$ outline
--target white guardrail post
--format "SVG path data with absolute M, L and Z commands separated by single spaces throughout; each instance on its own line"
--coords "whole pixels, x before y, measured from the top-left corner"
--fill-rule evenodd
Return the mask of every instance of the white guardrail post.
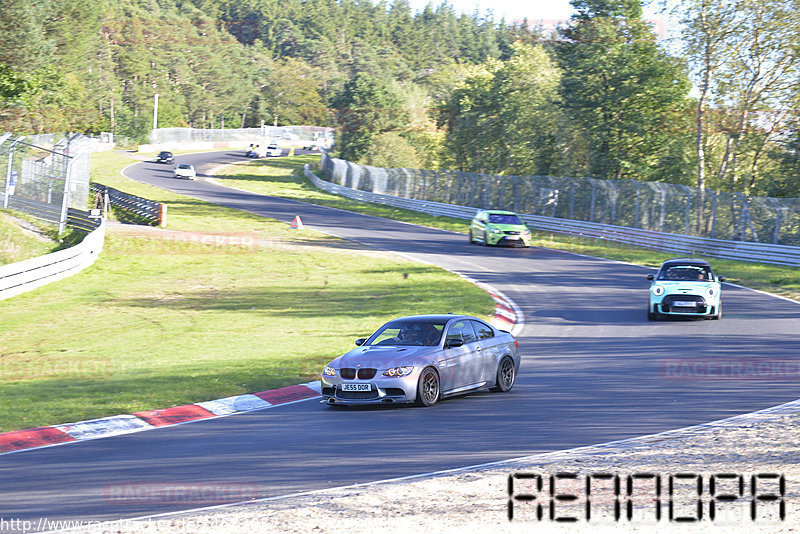
M 740 241 L 731 241 L 674 234 L 567 219 L 520 214 L 525 223 L 535 230 L 601 239 L 685 255 L 699 255 L 727 259 L 793 266 L 800 266 L 800 247 Z M 462 219 L 471 219 L 479 208 L 417 200 L 356 190 L 318 178 L 306 164 L 304 170 L 305 176 L 317 187 L 329 192 L 359 201 L 388 205 L 438 216 L 445 216 Z
M 72 247 L 42 256 L 10 264 L 0 266 L 0 300 L 8 298 L 31 290 L 44 285 L 70 276 L 93 264 L 101 251 L 104 243 L 105 229 L 105 223 L 101 222 L 100 226 L 85 237 L 81 243 Z

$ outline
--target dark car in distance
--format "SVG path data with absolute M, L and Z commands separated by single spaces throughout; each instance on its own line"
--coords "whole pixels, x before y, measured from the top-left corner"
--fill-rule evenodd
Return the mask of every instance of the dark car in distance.
M 156 163 L 173 163 L 174 157 L 172 153 L 168 151 L 161 151 L 156 158 Z

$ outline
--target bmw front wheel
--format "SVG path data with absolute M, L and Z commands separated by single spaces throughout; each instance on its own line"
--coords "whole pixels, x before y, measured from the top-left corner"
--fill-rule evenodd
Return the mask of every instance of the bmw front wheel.
M 417 388 L 416 403 L 419 406 L 429 407 L 433 405 L 439 400 L 440 392 L 440 383 L 438 373 L 432 368 L 428 367 L 423 370 L 420 376 Z

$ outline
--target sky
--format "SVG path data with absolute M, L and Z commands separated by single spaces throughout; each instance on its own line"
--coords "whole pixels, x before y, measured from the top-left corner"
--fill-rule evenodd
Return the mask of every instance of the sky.
M 541 22 L 545 28 L 551 28 L 568 20 L 572 12 L 569 0 L 449 0 L 448 3 L 453 6 L 456 12 L 472 14 L 477 9 L 480 14 L 485 14 L 488 9 L 492 9 L 498 22 L 503 16 L 507 23 L 513 22 L 527 17 L 530 22 L 537 23 Z M 663 14 L 645 6 L 644 11 L 644 18 L 654 23 L 655 32 L 660 36 L 665 36 L 668 30 L 674 26 Z M 422 10 L 426 4 L 430 3 L 434 6 L 441 5 L 445 0 L 409 0 L 412 10 Z
M 490 8 L 494 10 L 496 21 L 504 16 L 507 21 L 520 20 L 527 16 L 529 20 L 542 21 L 547 22 L 551 20 L 563 21 L 569 18 L 571 11 L 569 0 L 473 0 L 449 0 L 450 4 L 455 8 L 456 12 L 472 13 L 477 9 L 479 13 L 483 14 Z M 411 9 L 422 9 L 429 1 L 433 5 L 438 7 L 444 0 L 410 0 Z

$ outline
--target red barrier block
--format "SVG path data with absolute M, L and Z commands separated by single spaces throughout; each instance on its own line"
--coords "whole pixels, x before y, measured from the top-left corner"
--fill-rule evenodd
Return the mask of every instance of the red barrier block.
M 272 404 L 280 404 L 294 401 L 312 397 L 319 396 L 319 393 L 303 385 L 294 385 L 276 389 L 253 394 L 254 395 Z
M 207 418 L 214 417 L 214 414 L 199 406 L 195 405 L 185 405 L 165 409 L 146 411 L 132 414 L 152 425 L 158 427 L 171 425 L 184 422 Z
M 14 431 L 0 434 L 0 452 L 7 452 L 72 441 L 75 441 L 75 439 L 59 429 L 52 427 L 42 427 L 33 429 Z

